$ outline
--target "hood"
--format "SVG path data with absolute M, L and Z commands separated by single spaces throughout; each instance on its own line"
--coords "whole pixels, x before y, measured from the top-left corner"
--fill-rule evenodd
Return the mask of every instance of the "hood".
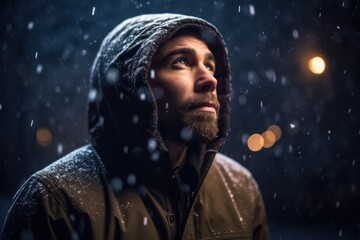
M 147 80 L 150 69 L 151 61 L 160 44 L 166 41 L 179 30 L 186 28 L 197 29 L 215 56 L 217 63 L 217 69 L 215 75 L 218 81 L 217 93 L 221 108 L 219 114 L 219 135 L 207 148 L 218 151 L 224 143 L 228 132 L 229 120 L 230 78 L 228 57 L 224 41 L 218 30 L 211 24 L 199 18 L 176 14 L 147 14 L 128 19 L 121 23 L 105 37 L 93 64 L 91 72 L 91 88 L 89 94 L 88 118 L 89 130 L 94 146 L 105 151 L 116 151 L 122 155 L 127 154 L 133 157 L 150 156 L 152 160 L 157 160 L 161 154 L 167 151 L 158 129 L 158 114 L 156 102 L 156 96 L 150 87 Z

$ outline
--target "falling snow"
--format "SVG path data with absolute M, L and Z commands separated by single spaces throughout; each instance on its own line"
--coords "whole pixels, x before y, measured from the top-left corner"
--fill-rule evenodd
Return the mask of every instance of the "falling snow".
M 141 93 L 140 95 L 140 99 L 141 101 L 145 101 L 146 100 L 146 96 L 145 93 Z
M 127 145 L 124 145 L 123 149 L 123 153 L 126 153 L 124 154 L 128 153 L 128 149 L 129 150 Z
M 37 75 L 38 74 L 42 73 L 43 69 L 43 65 L 39 64 L 38 66 L 37 64 L 36 70 Z
M 293 29 L 292 34 L 292 35 L 294 39 L 298 39 L 299 37 L 299 33 L 297 29 Z
M 133 174 L 129 174 L 127 179 L 127 183 L 131 186 L 136 184 L 136 176 Z
M 359 181 L 358 144 L 360 140 L 359 117 L 359 72 L 356 67 L 359 54 L 359 35 L 356 23 L 359 22 L 359 8 L 348 0 L 329 3 L 319 1 L 256 3 L 217 0 L 209 3 L 189 1 L 112 1 L 99 4 L 89 3 L 65 4 L 60 12 L 54 4 L 36 0 L 29 3 L 16 0 L 13 4 L 3 3 L 4 18 L 1 24 L 6 37 L 0 45 L 3 79 L 0 89 L 0 113 L 2 146 L 7 146 L 0 154 L 1 164 L 0 169 L 20 169 L 15 172 L 7 171 L 3 172 L 4 183 L 0 183 L 2 196 L 11 197 L 7 192 L 14 192 L 25 177 L 38 170 L 40 165 L 54 161 L 68 151 L 91 141 L 87 128 L 87 102 L 98 104 L 104 95 L 89 84 L 89 71 L 106 31 L 126 16 L 118 13 L 125 11 L 127 16 L 150 12 L 155 8 L 159 12 L 179 12 L 206 18 L 215 24 L 224 36 L 230 56 L 232 83 L 230 129 L 228 138 L 222 150 L 250 169 L 262 189 L 270 218 L 283 224 L 280 236 L 270 231 L 271 239 L 289 239 L 287 224 L 297 225 L 297 229 L 291 229 L 299 238 L 330 239 L 336 238 L 355 239 L 359 236 L 360 224 L 354 220 L 351 228 L 345 224 L 360 214 L 354 204 L 359 201 Z M 255 132 L 261 133 L 272 123 L 282 128 L 282 138 L 271 147 L 254 153 L 246 146 L 249 135 Z M 324 75 L 314 75 L 307 70 L 307 55 L 320 54 L 327 63 Z M 307 229 L 301 229 L 300 219 L 320 223 L 317 219 L 323 219 L 325 236 L 305 236 Z M 145 91 L 135 92 L 135 98 L 142 104 L 165 97 L 164 89 L 156 86 L 151 94 Z M 120 193 L 125 185 L 137 185 L 139 180 L 134 173 L 121 179 L 116 177 L 110 180 L 114 192 Z M 144 140 L 144 146 L 149 152 L 152 163 L 161 159 L 160 144 L 154 137 Z M 46 147 L 38 145 L 34 135 L 40 127 L 47 127 L 53 134 L 52 144 Z M 108 84 L 117 87 L 120 72 L 110 68 L 105 75 Z M 135 128 L 147 120 L 133 108 L 132 114 L 127 119 Z M 129 97 L 128 89 L 118 88 L 115 97 L 125 104 Z M 182 140 L 189 141 L 194 137 L 192 131 L 185 127 L 180 133 Z M 121 144 L 119 151 L 128 156 L 134 153 L 134 146 Z M 147 217 L 140 216 L 140 223 L 148 227 L 151 220 Z M 154 69 L 148 69 L 149 80 L 158 77 Z M 172 112 L 173 105 L 164 103 L 166 112 Z M 106 120 L 101 115 L 98 125 L 103 127 Z M 71 238 L 80 239 L 79 235 L 74 231 Z M 43 6 L 47 10 L 39 14 L 39 6 Z M 73 193 L 86 194 L 82 188 Z M 58 175 L 59 181 L 65 181 L 64 176 Z M 71 214 L 73 223 L 78 220 Z M 137 70 L 133 65 L 134 75 Z
M 150 151 L 154 151 L 156 149 L 157 145 L 157 140 L 153 138 L 150 138 L 148 141 L 148 150 Z
M 58 155 L 62 155 L 63 153 L 63 146 L 60 142 L 58 145 L 57 143 L 57 153 Z
M 119 76 L 119 72 L 115 69 L 111 69 L 107 71 L 106 75 L 106 79 L 109 84 L 113 84 L 116 83 L 117 79 L 118 81 Z
M 152 69 L 150 71 L 150 77 L 151 79 L 155 79 L 155 71 L 156 70 Z
M 250 15 L 254 16 L 255 14 L 255 9 L 254 5 L 251 5 L 250 3 L 249 8 Z
M 28 22 L 27 26 L 28 30 L 33 30 L 34 28 L 34 23 L 35 22 L 32 21 Z
M 134 115 L 132 119 L 133 124 L 138 124 L 139 122 L 139 116 L 138 115 Z
M 89 92 L 88 98 L 90 102 L 95 101 L 97 94 L 97 90 L 95 89 L 91 89 Z
M 193 133 L 191 129 L 189 128 L 184 128 L 182 129 L 181 130 L 180 135 L 182 139 L 186 141 L 190 141 L 192 139 L 193 135 Z
M 123 187 L 123 182 L 120 178 L 114 177 L 116 178 L 112 178 L 111 181 L 111 185 L 113 189 L 116 193 L 120 193 Z

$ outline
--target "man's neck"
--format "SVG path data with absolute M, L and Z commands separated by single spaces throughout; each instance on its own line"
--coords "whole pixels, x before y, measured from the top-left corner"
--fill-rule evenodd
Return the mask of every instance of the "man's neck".
M 187 150 L 187 145 L 182 143 L 177 143 L 164 140 L 165 144 L 169 152 L 170 158 L 173 164 L 174 168 L 182 168 L 185 163 Z

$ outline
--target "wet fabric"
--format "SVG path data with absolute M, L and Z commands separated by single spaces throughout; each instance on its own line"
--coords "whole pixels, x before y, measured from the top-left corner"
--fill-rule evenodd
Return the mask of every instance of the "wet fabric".
M 249 172 L 239 164 L 218 152 L 225 142 L 229 126 L 230 79 L 229 64 L 225 44 L 218 30 L 212 25 L 202 19 L 176 14 L 150 14 L 129 19 L 120 24 L 104 39 L 92 68 L 89 98 L 89 131 L 93 139 L 90 144 L 76 150 L 36 173 L 27 180 L 16 195 L 8 215 L 0 239 L 14 239 L 34 236 L 37 239 L 267 239 L 267 230 L 264 205 L 257 184 Z M 218 82 L 217 93 L 221 107 L 219 114 L 219 133 L 217 139 L 206 145 L 189 143 L 185 166 L 180 170 L 174 170 L 169 155 L 158 128 L 158 118 L 156 100 L 160 95 L 149 87 L 147 79 L 151 71 L 151 60 L 159 46 L 182 28 L 189 28 L 198 32 L 215 56 L 217 63 L 216 78 Z

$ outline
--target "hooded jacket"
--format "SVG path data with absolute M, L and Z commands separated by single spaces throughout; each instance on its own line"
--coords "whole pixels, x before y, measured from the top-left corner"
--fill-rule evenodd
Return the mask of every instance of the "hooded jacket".
M 257 184 L 249 172 L 235 161 L 218 152 L 225 142 L 229 126 L 230 78 L 228 57 L 224 41 L 218 30 L 211 24 L 199 18 L 175 14 L 149 14 L 128 19 L 120 24 L 104 39 L 92 67 L 88 114 L 89 122 L 89 131 L 92 137 L 91 143 L 76 150 L 34 174 L 26 181 L 17 193 L 7 216 L 0 239 L 14 239 L 33 236 L 37 239 L 267 239 L 267 229 L 264 206 Z M 180 30 L 188 28 L 198 33 L 215 56 L 217 68 L 215 75 L 218 82 L 217 91 L 220 107 L 218 123 L 219 127 L 218 138 L 206 145 L 189 144 L 186 165 L 180 170 L 174 170 L 169 155 L 158 128 L 158 114 L 156 102 L 159 94 L 150 88 L 147 79 L 151 70 L 151 61 L 159 46 Z

